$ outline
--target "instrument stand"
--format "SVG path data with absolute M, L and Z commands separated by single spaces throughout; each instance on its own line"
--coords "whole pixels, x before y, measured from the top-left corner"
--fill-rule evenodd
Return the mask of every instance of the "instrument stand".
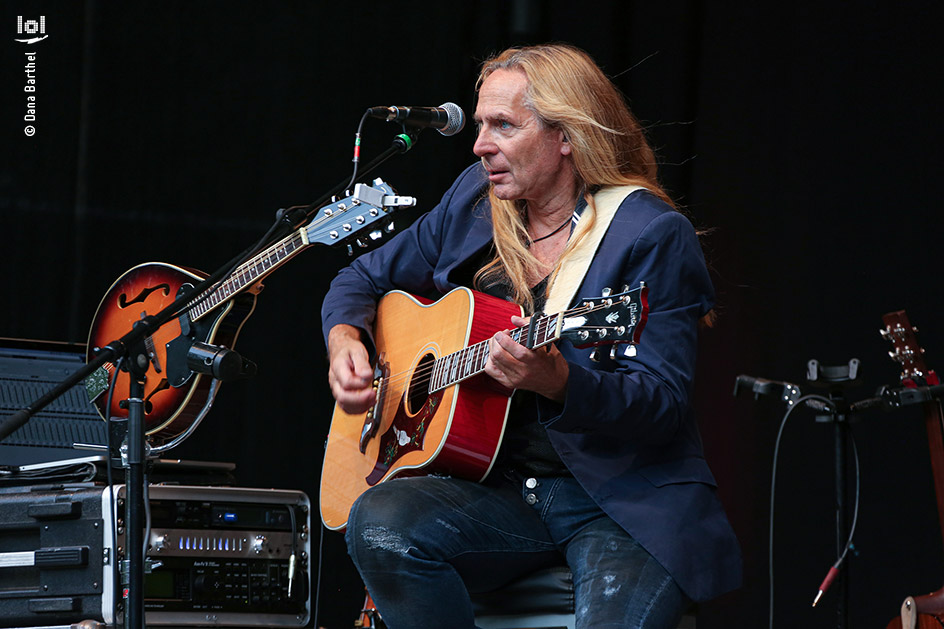
M 124 602 L 124 627 L 128 629 L 144 629 L 144 581 L 146 554 L 144 544 L 146 485 L 146 452 L 148 448 L 145 430 L 144 411 L 145 379 L 151 362 L 143 339 L 128 348 L 125 360 L 121 363 L 129 378 L 129 398 L 123 405 L 127 406 L 128 414 L 125 447 L 127 462 L 121 464 L 127 467 L 126 478 L 125 520 L 126 540 L 123 561 L 116 548 L 114 559 L 119 565 L 128 568 L 119 570 L 121 576 L 121 591 Z M 133 328 L 148 327 L 149 323 L 141 319 Z M 114 459 L 109 451 L 109 466 Z M 150 329 L 145 336 L 155 331 Z M 117 624 L 117 617 L 112 620 Z
M 144 629 L 143 591 L 145 567 L 144 531 L 145 467 L 147 448 L 144 419 L 144 383 L 151 359 L 145 343 L 161 326 L 190 308 L 218 282 L 223 280 L 268 242 L 280 238 L 312 219 L 314 215 L 330 197 L 345 188 L 347 179 L 313 203 L 279 212 L 275 223 L 259 242 L 244 251 L 188 291 L 178 294 L 175 300 L 157 313 L 144 316 L 123 336 L 105 345 L 84 367 L 73 372 L 45 394 L 0 423 L 0 442 L 5 439 L 47 406 L 107 363 L 124 365 L 131 379 L 129 388 L 127 434 L 126 518 L 125 527 L 127 532 L 125 554 L 128 559 L 127 590 L 122 593 L 126 598 L 125 629 Z M 405 128 L 394 138 L 389 148 L 361 169 L 360 176 L 365 175 L 395 155 L 406 153 L 417 141 L 420 129 L 409 130 Z M 109 466 L 114 457 L 108 452 Z
M 145 523 L 144 510 L 146 474 L 144 469 L 145 461 L 144 407 L 144 376 L 135 369 L 131 369 L 128 375 L 131 379 L 129 401 L 129 411 L 127 444 L 128 448 L 128 472 L 126 488 L 126 544 L 125 553 L 128 558 L 128 595 L 126 607 L 125 626 L 129 628 L 144 628 L 143 594 L 144 590 L 144 569 L 145 555 L 143 534 Z M 146 356 L 139 354 L 132 356 L 131 364 L 139 363 L 142 357 L 147 360 Z
M 848 521 L 847 496 L 847 450 L 849 443 L 851 421 L 857 410 L 864 409 L 883 402 L 880 398 L 873 398 L 849 405 L 844 392 L 858 384 L 859 359 L 852 358 L 847 365 L 835 366 L 821 366 L 816 359 L 807 362 L 807 379 L 814 388 L 825 389 L 826 395 L 804 393 L 798 385 L 743 375 L 737 377 L 734 390 L 735 397 L 743 387 L 752 391 L 756 399 L 761 395 L 777 396 L 791 407 L 804 397 L 805 404 L 820 412 L 816 416 L 816 422 L 833 424 L 835 444 L 834 454 L 837 560 L 826 576 L 813 603 L 814 607 L 835 578 L 839 579 L 837 613 L 837 628 L 842 629 L 849 627 L 849 593 L 850 569 L 843 565 L 848 544 L 852 548 Z
M 827 414 L 817 414 L 815 420 L 819 423 L 831 423 L 834 427 L 835 448 L 834 452 L 836 519 L 836 539 L 837 557 L 841 557 L 846 550 L 846 543 L 850 543 L 847 502 L 847 451 L 853 415 L 845 396 L 845 390 L 857 384 L 858 369 L 859 363 L 858 359 L 851 359 L 847 365 L 841 366 L 821 367 L 816 359 L 808 361 L 807 378 L 814 387 L 825 387 L 831 404 Z M 849 589 L 851 570 L 845 562 L 840 568 L 838 580 L 837 628 L 843 629 L 849 626 Z

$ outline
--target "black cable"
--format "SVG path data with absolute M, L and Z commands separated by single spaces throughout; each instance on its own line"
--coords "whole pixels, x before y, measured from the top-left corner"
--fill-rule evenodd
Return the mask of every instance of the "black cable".
M 774 518 L 775 496 L 777 465 L 781 440 L 786 423 L 791 414 L 808 400 L 814 400 L 822 402 L 833 408 L 833 402 L 826 397 L 814 394 L 802 396 L 795 401 L 785 413 L 780 425 L 776 439 L 772 466 L 770 508 L 769 543 L 768 561 L 769 565 L 769 629 L 773 629 L 774 589 L 773 549 L 774 545 Z
M 860 473 L 858 452 L 854 437 L 850 426 L 849 433 L 851 440 L 854 457 L 856 478 L 856 485 L 854 507 L 853 519 L 847 539 L 843 549 L 839 556 L 827 573 L 819 588 L 812 605 L 814 608 L 822 596 L 827 590 L 838 575 L 840 567 L 850 549 L 854 548 L 852 542 L 857 522 L 858 514 L 860 490 Z
M 121 590 L 119 583 L 117 529 L 117 512 L 114 493 L 114 482 L 112 468 L 113 434 L 111 427 L 112 418 L 110 412 L 118 374 L 126 357 L 120 356 L 116 365 L 109 388 L 105 410 L 105 419 L 107 432 L 106 439 L 107 448 L 106 467 L 106 475 L 109 500 L 109 507 L 111 515 L 112 551 L 112 571 L 113 581 L 112 604 L 112 621 L 114 625 L 118 625 L 117 612 L 117 606 L 118 594 Z
M 296 518 L 293 505 L 286 505 L 291 525 L 291 551 L 288 568 L 288 575 L 287 596 L 290 600 L 292 596 L 294 577 L 296 572 L 297 558 L 297 535 L 298 535 Z
M 144 465 L 142 494 L 143 494 L 143 507 L 145 522 L 142 553 L 143 562 L 147 565 L 147 554 L 152 526 L 149 493 L 149 485 L 147 477 L 147 464 Z
M 359 122 L 355 136 L 354 152 L 352 161 L 353 163 L 353 170 L 351 178 L 347 185 L 344 187 L 349 190 L 356 180 L 360 161 L 361 133 L 364 123 L 367 118 L 369 110 L 366 109 Z
M 291 525 L 292 537 L 292 542 L 291 547 L 293 555 L 296 554 L 297 548 L 297 528 L 296 517 L 293 505 L 288 505 L 286 506 L 289 516 Z
M 316 574 L 314 616 L 314 626 L 319 627 L 318 623 L 320 603 L 322 568 L 323 545 L 325 526 L 322 524 L 319 528 L 318 556 Z

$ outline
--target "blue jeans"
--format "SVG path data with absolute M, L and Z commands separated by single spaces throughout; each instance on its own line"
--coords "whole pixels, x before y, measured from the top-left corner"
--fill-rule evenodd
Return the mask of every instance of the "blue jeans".
M 474 628 L 474 618 L 469 594 L 497 589 L 512 580 L 540 568 L 567 562 L 574 576 L 577 628 L 674 628 L 690 602 L 663 567 L 597 506 L 574 478 L 525 479 L 509 477 L 486 485 L 451 478 L 425 477 L 394 479 L 364 492 L 351 509 L 346 538 L 349 552 L 389 629 Z

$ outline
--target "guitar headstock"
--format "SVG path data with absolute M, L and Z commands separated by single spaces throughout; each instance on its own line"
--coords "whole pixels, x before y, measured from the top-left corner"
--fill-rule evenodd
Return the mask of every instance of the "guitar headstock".
M 642 281 L 639 287 L 630 290 L 626 286 L 619 294 L 612 294 L 606 289 L 599 298 L 583 299 L 581 305 L 564 313 L 560 328 L 560 337 L 568 340 L 579 348 L 604 345 L 628 344 L 634 346 L 638 344 L 648 316 L 648 288 Z M 633 346 L 628 355 L 634 355 L 635 351 Z
M 939 384 L 938 376 L 933 370 L 929 370 L 924 361 L 924 355 L 925 351 L 919 344 L 916 336 L 917 328 L 911 324 L 905 311 L 901 310 L 885 314 L 882 318 L 885 327 L 879 331 L 881 336 L 892 343 L 894 350 L 889 352 L 889 356 L 902 367 L 901 379 L 916 384 Z
M 354 240 L 359 248 L 368 248 L 368 241 L 377 241 L 385 234 L 393 231 L 393 223 L 384 221 L 398 208 L 415 206 L 417 200 L 412 197 L 398 196 L 390 186 L 378 178 L 370 186 L 360 183 L 355 186 L 354 193 L 342 199 L 323 206 L 318 217 L 314 219 L 304 228 L 309 242 L 333 245 L 348 242 L 348 251 L 353 255 L 353 246 L 349 241 Z

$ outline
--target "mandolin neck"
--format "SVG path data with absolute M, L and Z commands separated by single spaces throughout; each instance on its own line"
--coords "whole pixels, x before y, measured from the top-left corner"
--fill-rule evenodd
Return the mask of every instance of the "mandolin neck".
M 306 235 L 306 230 L 302 228 L 258 254 L 238 267 L 232 274 L 214 289 L 208 289 L 208 295 L 189 310 L 190 319 L 196 321 L 215 309 L 220 305 L 258 282 L 310 245 Z

